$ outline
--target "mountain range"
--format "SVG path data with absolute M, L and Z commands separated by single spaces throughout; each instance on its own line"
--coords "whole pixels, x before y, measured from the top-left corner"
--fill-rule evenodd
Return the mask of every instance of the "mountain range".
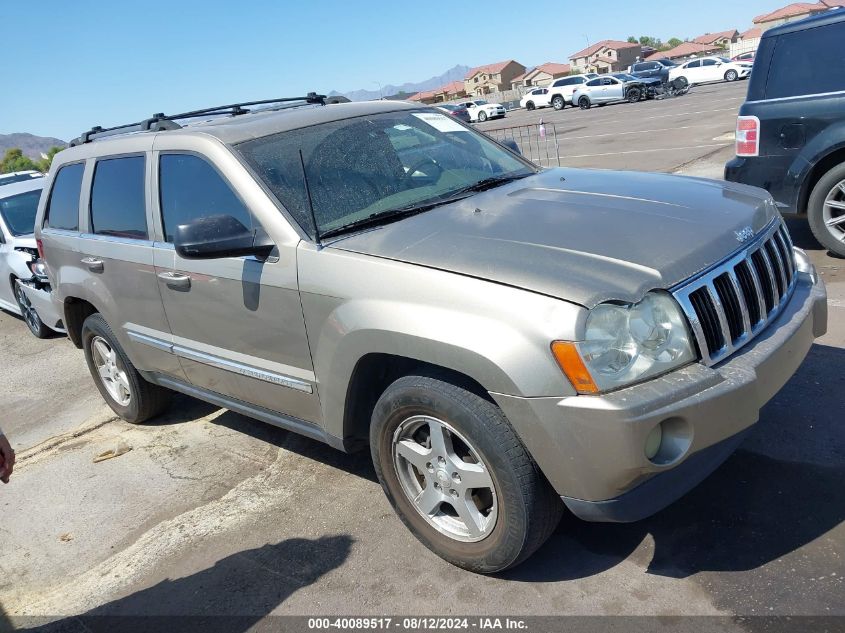
M 353 101 L 363 101 L 395 96 L 401 94 L 410 95 L 418 92 L 430 90 L 451 82 L 463 79 L 471 67 L 461 65 L 457 65 L 442 74 L 420 82 L 410 82 L 399 85 L 388 84 L 381 86 L 381 90 L 360 89 L 342 92 L 332 90 L 328 96 L 342 95 Z
M 27 133 L 14 133 L 10 134 L 0 134 L 0 158 L 8 149 L 17 148 L 21 149 L 24 155 L 36 160 L 42 158 L 42 154 L 46 154 L 52 147 L 56 146 L 63 147 L 67 146 L 66 142 L 57 138 L 37 136 Z

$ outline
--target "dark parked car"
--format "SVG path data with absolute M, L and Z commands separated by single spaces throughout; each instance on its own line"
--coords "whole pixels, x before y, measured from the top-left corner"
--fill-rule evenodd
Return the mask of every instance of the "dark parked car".
M 469 112 L 466 107 L 453 104 L 444 104 L 446 103 L 435 106 L 442 111 L 463 121 L 469 123 L 471 119 Z
M 667 81 L 670 70 L 678 65 L 674 62 L 667 59 L 660 59 L 634 63 L 628 70 L 629 74 L 642 79 L 647 78 L 658 78 L 663 84 Z
M 638 77 L 628 73 L 613 73 L 612 76 L 626 82 L 626 87 L 633 85 L 639 86 L 643 88 L 642 93 L 644 98 L 653 98 L 658 92 L 663 84 L 662 80 L 658 77 Z
M 724 179 L 763 187 L 771 193 L 782 213 L 807 215 L 812 232 L 822 245 L 837 255 L 845 256 L 845 46 L 845 10 L 834 10 L 804 20 L 786 24 L 767 31 L 761 39 L 750 80 L 747 99 L 739 111 L 736 136 L 736 157 L 726 165 Z

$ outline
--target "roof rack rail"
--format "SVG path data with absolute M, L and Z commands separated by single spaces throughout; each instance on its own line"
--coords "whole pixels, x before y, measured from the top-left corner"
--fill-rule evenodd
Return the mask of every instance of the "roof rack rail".
M 95 126 L 70 142 L 71 147 L 81 145 L 102 137 L 137 131 L 159 131 L 177 129 L 183 127 L 176 120 L 196 118 L 207 116 L 226 115 L 236 116 L 249 113 L 248 107 L 277 104 L 305 102 L 301 105 L 315 104 L 326 105 L 327 96 L 311 92 L 303 97 L 288 97 L 230 104 L 170 115 L 162 113 L 157 113 L 142 121 L 106 128 Z M 269 111 L 275 108 L 264 108 Z M 295 107 L 281 105 L 279 107 Z

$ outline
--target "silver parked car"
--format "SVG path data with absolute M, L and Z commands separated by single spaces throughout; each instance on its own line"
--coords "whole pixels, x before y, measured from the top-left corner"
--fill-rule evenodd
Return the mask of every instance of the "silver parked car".
M 94 380 L 108 404 L 128 422 L 144 422 L 164 409 L 171 391 L 183 392 L 351 452 L 368 446 L 385 495 L 407 527 L 429 548 L 455 565 L 486 574 L 524 561 L 551 535 L 565 506 L 587 521 L 633 521 L 652 514 L 694 487 L 736 448 L 764 405 L 789 379 L 826 325 L 825 289 L 805 253 L 795 248 L 769 194 L 748 186 L 668 175 L 539 168 L 450 116 L 410 104 L 383 101 L 327 105 L 313 94 L 308 105 L 244 114 L 252 104 L 148 120 L 123 128 L 87 133 L 55 158 L 37 222 L 53 288 L 72 341 L 83 350 Z M 208 114 L 212 121 L 179 126 Z
M 20 172 L 4 176 L 6 180 L 0 181 L 0 308 L 21 316 L 29 329 L 38 338 L 50 337 L 54 331 L 62 331 L 60 318 L 50 298 L 43 263 L 39 260 L 36 241 L 33 235 L 37 208 L 45 180 L 38 172 Z
M 604 75 L 591 80 L 577 87 L 572 95 L 572 103 L 582 109 L 588 109 L 593 105 L 604 105 L 608 103 L 624 101 L 635 103 L 646 95 L 647 90 L 643 82 L 633 77 L 618 77 L 611 75 Z

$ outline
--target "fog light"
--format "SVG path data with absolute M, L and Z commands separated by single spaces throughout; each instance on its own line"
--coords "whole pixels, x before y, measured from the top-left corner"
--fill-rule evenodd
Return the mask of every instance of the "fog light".
M 662 423 L 655 426 L 648 435 L 645 442 L 645 454 L 648 460 L 652 460 L 657 454 L 660 448 L 663 434 L 662 427 Z

